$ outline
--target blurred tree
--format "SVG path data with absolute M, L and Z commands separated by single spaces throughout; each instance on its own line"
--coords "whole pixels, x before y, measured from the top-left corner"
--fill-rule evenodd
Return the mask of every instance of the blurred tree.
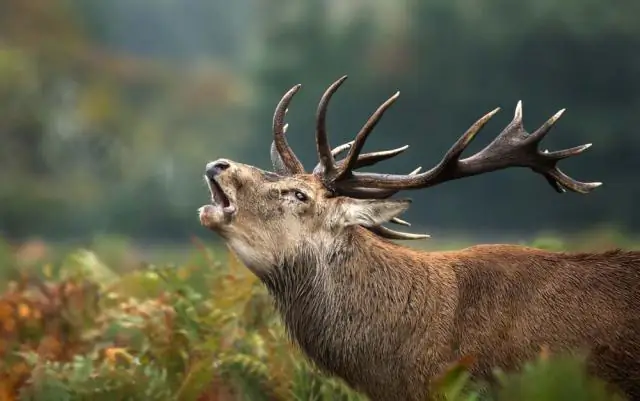
M 264 101 L 259 103 L 258 123 L 264 133 L 254 144 L 266 166 L 270 114 L 281 95 L 295 83 L 303 83 L 303 89 L 291 106 L 289 141 L 308 164 L 309 169 L 315 161 L 312 117 L 321 93 L 333 80 L 346 73 L 352 77 L 334 99 L 329 116 L 333 146 L 350 139 L 379 104 L 399 88 L 402 96 L 381 122 L 368 146 L 382 149 L 410 143 L 411 149 L 404 156 L 375 169 L 396 172 L 411 171 L 416 165 L 433 166 L 466 128 L 483 114 L 500 105 L 503 110 L 478 137 L 468 151 L 476 151 L 489 142 L 510 120 L 517 100 L 523 99 L 526 128 L 533 130 L 562 107 L 569 110 L 542 145 L 551 149 L 595 142 L 594 148 L 580 158 L 562 163 L 563 170 L 581 180 L 604 181 L 605 187 L 587 196 L 568 194 L 560 198 L 540 176 L 518 169 L 450 183 L 438 188 L 409 194 L 417 203 L 408 213 L 413 220 L 444 228 L 473 230 L 502 229 L 524 232 L 551 228 L 580 229 L 612 220 L 633 229 L 640 226 L 640 212 L 629 204 L 640 189 L 635 179 L 640 163 L 627 149 L 640 146 L 640 136 L 635 134 L 634 110 L 640 100 L 640 88 L 634 77 L 640 70 L 640 31 L 630 15 L 638 15 L 640 6 L 628 0 L 614 10 L 604 2 L 552 2 L 491 0 L 479 3 L 466 0 L 403 1 L 395 3 L 395 18 L 377 19 L 359 9 L 351 9 L 354 24 L 336 34 L 327 18 L 326 1 L 318 0 L 296 6 L 300 11 L 283 23 L 284 14 L 275 11 L 262 14 L 272 33 L 266 36 L 264 58 L 260 65 Z M 268 1 L 271 10 L 291 9 L 288 0 Z M 478 213 L 478 206 L 484 210 L 489 206 L 496 213 Z M 405 24 L 391 23 L 404 18 Z
M 305 85 L 291 106 L 289 140 L 309 170 L 316 162 L 313 121 L 318 100 L 328 84 L 346 73 L 351 77 L 334 99 L 327 119 L 333 146 L 351 140 L 378 105 L 399 89 L 402 96 L 379 124 L 367 147 L 372 150 L 410 144 L 412 148 L 400 157 L 374 169 L 406 173 L 418 165 L 430 168 L 473 121 L 498 105 L 504 108 L 470 146 L 470 152 L 481 148 L 507 124 L 517 100 L 523 99 L 526 127 L 532 131 L 560 108 L 568 110 L 542 145 L 552 149 L 593 142 L 595 146 L 587 154 L 562 164 L 564 171 L 578 179 L 604 181 L 604 187 L 587 196 L 555 194 L 542 178 L 518 169 L 446 184 L 438 188 L 406 194 L 416 200 L 407 217 L 437 234 L 443 230 L 504 231 L 576 230 L 609 223 L 636 230 L 640 227 L 640 211 L 634 206 L 640 194 L 640 183 L 635 179 L 640 163 L 633 150 L 640 147 L 635 111 L 640 104 L 640 51 L 640 27 L 636 22 L 640 3 L 624 0 L 614 6 L 594 0 L 538 1 L 401 0 L 395 1 L 281 0 L 224 2 L 207 0 L 177 1 L 7 0 L 0 4 L 0 163 L 0 232 L 13 237 L 40 235 L 61 238 L 91 235 L 105 231 L 151 238 L 181 238 L 201 231 L 193 211 L 208 198 L 200 178 L 205 161 L 224 155 L 269 169 L 272 111 L 283 93 L 297 82 Z
M 229 66 L 206 60 L 196 63 L 180 59 L 181 54 L 171 51 L 162 58 L 129 53 L 111 47 L 99 30 L 85 27 L 104 26 L 113 15 L 101 4 L 91 2 L 104 13 L 98 13 L 86 3 L 65 0 L 24 2 L 12 0 L 2 6 L 8 11 L 0 16 L 0 105 L 4 112 L 0 131 L 1 149 L 0 226 L 5 234 L 15 238 L 30 235 L 73 236 L 110 230 L 142 235 L 167 236 L 184 235 L 186 227 L 198 227 L 192 211 L 200 204 L 194 201 L 194 194 L 204 194 L 199 176 L 205 159 L 218 147 L 230 148 L 242 141 L 248 131 L 239 114 L 247 97 L 246 83 Z M 182 227 L 166 220 L 169 215 L 181 216 Z M 235 135 L 209 135 L 213 131 L 233 131 Z M 196 178 L 187 185 L 181 177 L 188 175 Z M 172 3 L 154 8 L 170 10 Z

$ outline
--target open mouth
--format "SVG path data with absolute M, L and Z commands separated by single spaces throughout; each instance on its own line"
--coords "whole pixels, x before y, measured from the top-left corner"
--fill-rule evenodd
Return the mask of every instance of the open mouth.
M 207 178 L 206 179 L 211 195 L 211 201 L 214 206 L 220 206 L 225 214 L 231 214 L 235 213 L 236 209 L 222 188 L 216 180 Z

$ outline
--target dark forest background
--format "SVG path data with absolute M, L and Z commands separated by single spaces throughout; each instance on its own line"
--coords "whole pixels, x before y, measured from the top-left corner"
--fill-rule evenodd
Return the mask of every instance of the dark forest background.
M 322 91 L 344 73 L 350 77 L 335 97 L 328 118 L 333 145 L 349 141 L 379 104 L 398 89 L 402 94 L 368 141 L 367 150 L 412 145 L 404 155 L 375 167 L 377 171 L 400 173 L 434 165 L 454 141 L 478 118 L 499 105 L 502 109 L 471 145 L 470 151 L 481 149 L 511 120 L 517 100 L 523 100 L 525 127 L 531 132 L 562 107 L 568 110 L 542 144 L 552 150 L 593 142 L 594 146 L 583 155 L 561 163 L 561 168 L 575 179 L 605 183 L 590 195 L 556 194 L 542 177 L 522 168 L 448 183 L 428 190 L 407 193 L 415 202 L 408 214 L 418 232 L 423 229 L 436 236 L 446 232 L 463 232 L 486 239 L 498 232 L 529 236 L 539 232 L 571 233 L 606 226 L 630 232 L 640 231 L 640 132 L 640 2 L 633 0 L 610 2 L 591 0 L 400 0 L 306 0 L 180 0 L 2 0 L 0 8 L 0 236 L 16 239 L 38 237 L 64 242 L 102 235 L 122 235 L 141 241 L 186 241 L 191 235 L 208 235 L 199 225 L 195 210 L 209 199 L 201 176 L 206 162 L 222 156 L 268 169 L 272 111 L 283 93 L 296 83 L 304 84 L 288 113 L 289 141 L 308 168 L 315 166 L 314 115 Z

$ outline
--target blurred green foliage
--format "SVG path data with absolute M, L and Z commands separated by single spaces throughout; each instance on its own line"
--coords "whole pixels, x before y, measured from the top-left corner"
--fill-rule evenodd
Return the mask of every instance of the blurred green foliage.
M 366 400 L 339 380 L 320 373 L 290 342 L 263 286 L 233 255 L 195 241 L 192 247 L 174 255 L 183 262 L 173 266 L 165 254 L 148 258 L 137 253 L 135 247 L 121 239 L 101 238 L 89 248 L 70 250 L 38 242 L 29 242 L 18 247 L 0 241 L 0 258 L 5 276 L 0 287 L 0 400 L 197 400 L 201 401 L 272 400 Z M 440 399 L 451 401 L 550 401 L 571 399 L 577 401 L 622 400 L 601 382 L 587 375 L 583 359 L 541 352 L 540 357 L 526 365 L 518 372 L 496 371 L 496 387 L 471 380 L 466 369 L 468 359 L 459 361 L 433 381 L 433 392 Z M 557 245 L 550 236 L 543 243 Z
M 282 94 L 296 82 L 305 85 L 288 113 L 290 142 L 309 169 L 314 164 L 313 117 L 321 92 L 343 73 L 351 77 L 335 98 L 328 117 L 333 145 L 350 140 L 377 105 L 398 89 L 403 95 L 377 128 L 368 146 L 373 150 L 410 144 L 407 154 L 379 168 L 391 172 L 409 172 L 417 165 L 432 166 L 471 122 L 498 105 L 504 109 L 470 147 L 478 150 L 507 123 L 518 98 L 524 100 L 525 126 L 531 131 L 563 106 L 569 110 L 543 145 L 551 149 L 595 142 L 588 154 L 564 163 L 567 173 L 580 179 L 604 181 L 605 185 L 589 196 L 555 194 L 542 178 L 522 169 L 464 180 L 410 195 L 417 200 L 407 217 L 417 226 L 478 232 L 510 230 L 519 234 L 540 230 L 577 231 L 611 223 L 633 232 L 640 227 L 638 161 L 634 149 L 640 149 L 636 113 L 639 104 L 640 26 L 636 23 L 640 2 L 621 0 L 614 7 L 603 1 L 500 0 L 354 1 L 237 0 L 229 3 L 217 0 L 113 0 L 4 0 L 0 12 L 0 233 L 15 238 L 39 236 L 61 240 L 104 234 L 121 234 L 149 240 L 183 240 L 200 228 L 192 214 L 208 196 L 200 177 L 206 161 L 224 156 L 269 169 L 270 126 L 273 109 Z M 477 213 L 490 207 L 493 213 Z

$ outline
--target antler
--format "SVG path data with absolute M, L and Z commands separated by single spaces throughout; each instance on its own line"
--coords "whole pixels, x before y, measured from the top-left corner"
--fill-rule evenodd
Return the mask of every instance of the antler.
M 409 149 L 408 145 L 394 149 L 379 151 L 358 155 L 355 161 L 349 161 L 354 157 L 352 153 L 346 159 L 335 162 L 335 157 L 352 148 L 356 140 L 348 142 L 338 146 L 332 150 L 326 151 L 329 147 L 326 131 L 325 119 L 328 101 L 337 88 L 346 79 L 346 75 L 329 88 L 325 93 L 318 109 L 317 137 L 321 137 L 318 142 L 318 151 L 327 156 L 320 158 L 320 161 L 313 170 L 314 174 L 321 175 L 329 171 L 344 171 L 347 161 L 353 170 L 373 165 L 379 162 L 393 157 Z M 291 99 L 302 85 L 296 85 L 287 92 L 278 104 L 274 113 L 273 122 L 273 130 L 274 138 L 270 150 L 272 163 L 275 171 L 282 175 L 290 175 L 302 173 L 304 169 L 286 140 L 285 136 L 288 126 L 284 121 Z M 429 235 L 405 233 L 382 227 L 367 228 L 380 236 L 390 239 L 420 239 L 429 237 Z M 378 189 L 358 189 L 354 194 L 360 196 L 365 195 L 370 198 L 387 198 L 398 192 L 398 190 Z M 401 225 L 410 226 L 408 222 L 395 217 L 391 222 Z M 419 173 L 420 167 L 409 174 L 413 175 Z M 361 141 L 358 146 L 362 147 L 363 143 Z
M 467 130 L 450 149 L 435 167 L 423 173 L 411 176 L 370 173 L 356 173 L 351 170 L 345 171 L 339 178 L 331 181 L 337 192 L 346 191 L 353 193 L 354 188 L 370 189 L 368 188 L 405 190 L 426 188 L 448 181 L 512 167 L 527 167 L 544 176 L 550 185 L 558 192 L 565 192 L 566 189 L 583 194 L 587 193 L 601 185 L 601 182 L 580 182 L 564 174 L 556 165 L 560 160 L 580 154 L 592 145 L 588 144 L 553 152 L 540 152 L 537 147 L 563 113 L 564 109 L 558 112 L 532 134 L 527 133 L 523 126 L 522 115 L 522 102 L 518 101 L 513 120 L 492 142 L 479 152 L 465 159 L 459 159 L 462 153 L 480 130 L 499 110 L 499 107 L 482 117 Z
M 353 171 L 359 167 L 360 153 L 367 138 L 384 113 L 398 97 L 400 93 L 396 93 L 381 105 L 365 124 L 356 137 L 345 160 L 331 165 L 331 169 L 314 169 L 315 174 L 321 174 L 325 185 L 336 193 L 353 197 L 365 198 L 390 196 L 401 190 L 426 188 L 448 181 L 512 167 L 529 167 L 535 172 L 542 175 L 557 192 L 572 191 L 585 194 L 600 186 L 601 182 L 580 182 L 564 174 L 556 165 L 560 160 L 580 154 L 589 148 L 590 144 L 552 152 L 538 150 L 538 145 L 551 129 L 563 113 L 564 109 L 559 111 L 534 132 L 530 134 L 524 129 L 523 123 L 522 102 L 517 103 L 513 119 L 510 123 L 492 142 L 479 152 L 465 159 L 460 159 L 461 155 L 482 128 L 500 109 L 496 108 L 479 119 L 459 138 L 435 167 L 421 174 L 398 175 L 370 173 L 358 173 Z M 344 81 L 346 77 L 342 77 L 328 89 L 321 103 L 322 113 L 318 113 L 318 118 L 325 118 L 328 101 L 332 95 Z M 396 232 L 391 233 L 382 227 L 371 230 L 389 238 L 397 238 Z M 329 145 L 324 132 L 317 139 L 319 149 Z M 411 234 L 399 233 L 404 239 Z M 317 126 L 324 126 L 324 121 L 319 121 Z
M 394 149 L 363 154 L 355 158 L 350 154 L 346 159 L 335 164 L 334 158 L 350 148 L 355 144 L 361 149 L 363 143 L 357 139 L 346 143 L 331 150 L 326 133 L 326 114 L 328 103 L 332 95 L 347 77 L 344 76 L 330 87 L 325 93 L 318 108 L 316 136 L 321 139 L 317 140 L 318 153 L 323 155 L 312 172 L 316 174 L 333 171 L 337 168 L 342 171 L 346 162 L 350 164 L 351 170 L 374 165 L 379 162 L 393 157 L 408 149 L 408 145 Z M 276 107 L 273 118 L 273 131 L 274 137 L 270 150 L 272 163 L 275 171 L 283 175 L 304 174 L 304 167 L 288 144 L 286 137 L 286 133 L 288 126 L 284 121 L 290 103 L 293 97 L 302 86 L 297 84 L 285 94 Z
M 399 91 L 384 102 L 366 122 L 354 140 L 331 149 L 326 130 L 326 115 L 330 99 L 348 77 L 342 76 L 325 91 L 318 106 L 316 118 L 316 143 L 319 161 L 312 172 L 322 179 L 326 187 L 336 194 L 359 198 L 387 198 L 402 190 L 427 188 L 448 181 L 513 167 L 527 167 L 542 175 L 557 192 L 571 191 L 585 194 L 600 186 L 601 182 L 580 182 L 564 174 L 556 165 L 560 160 L 580 154 L 589 148 L 591 144 L 551 152 L 538 150 L 538 145 L 564 112 L 563 108 L 530 135 L 523 127 L 522 101 L 517 103 L 513 119 L 494 140 L 479 152 L 464 159 L 459 158 L 482 127 L 501 109 L 497 108 L 477 120 L 454 144 L 435 167 L 423 173 L 419 173 L 420 167 L 407 175 L 368 173 L 359 173 L 354 170 L 389 159 L 405 151 L 409 146 L 388 150 L 361 154 L 366 140 L 385 112 L 399 98 Z M 272 160 L 277 171 L 288 174 L 303 173 L 303 167 L 287 144 L 284 135 L 286 128 L 283 120 L 290 100 L 301 86 L 297 85 L 284 95 L 274 113 L 274 141 L 272 145 Z M 383 237 L 393 239 L 416 239 L 429 236 L 405 233 L 379 226 L 368 229 Z M 411 225 L 407 222 L 396 218 L 391 222 L 402 225 Z M 343 160 L 335 161 L 336 157 L 348 150 L 348 154 Z
M 274 169 L 279 173 L 285 175 L 301 174 L 305 172 L 304 167 L 291 148 L 288 144 L 285 134 L 287 127 L 284 122 L 288 107 L 293 97 L 302 86 L 299 84 L 289 90 L 282 98 L 276 107 L 273 118 L 273 132 L 274 138 L 271 147 L 271 156 Z
M 563 193 L 565 188 L 575 192 L 586 193 L 601 185 L 601 182 L 584 183 L 573 179 L 565 174 L 556 166 L 558 161 L 584 152 L 591 144 L 582 145 L 569 149 L 552 152 L 541 152 L 536 148 L 565 110 L 559 111 L 538 129 L 531 134 L 527 133 L 523 126 L 522 116 L 522 101 L 517 103 L 513 120 L 492 142 L 479 152 L 465 159 L 459 157 L 481 129 L 500 109 L 496 108 L 481 118 L 468 129 L 449 150 L 438 165 L 423 173 L 414 176 L 370 173 L 357 173 L 353 171 L 356 166 L 359 153 L 366 139 L 385 111 L 399 97 L 397 92 L 377 109 L 357 136 L 346 160 L 337 173 L 329 173 L 325 169 L 323 178 L 326 184 L 339 193 L 346 191 L 350 192 L 350 196 L 373 188 L 402 190 L 426 188 L 448 181 L 511 167 L 527 167 L 544 176 L 554 189 Z M 331 86 L 329 90 L 335 91 L 344 80 L 345 76 Z M 326 135 L 316 137 L 320 147 L 321 142 L 326 141 Z M 321 106 L 326 108 L 326 102 Z M 324 118 L 324 112 L 320 117 Z
M 358 156 L 358 158 L 353 165 L 353 169 L 357 169 L 370 166 L 398 155 L 408 149 L 410 145 L 406 145 L 401 147 L 393 149 L 362 154 Z M 351 148 L 355 141 L 351 141 L 335 148 L 330 152 L 334 158 Z M 315 167 L 313 171 L 314 174 L 319 175 L 323 173 L 324 168 L 320 162 Z M 346 162 L 346 159 L 334 163 L 335 168 L 339 170 L 342 169 Z

